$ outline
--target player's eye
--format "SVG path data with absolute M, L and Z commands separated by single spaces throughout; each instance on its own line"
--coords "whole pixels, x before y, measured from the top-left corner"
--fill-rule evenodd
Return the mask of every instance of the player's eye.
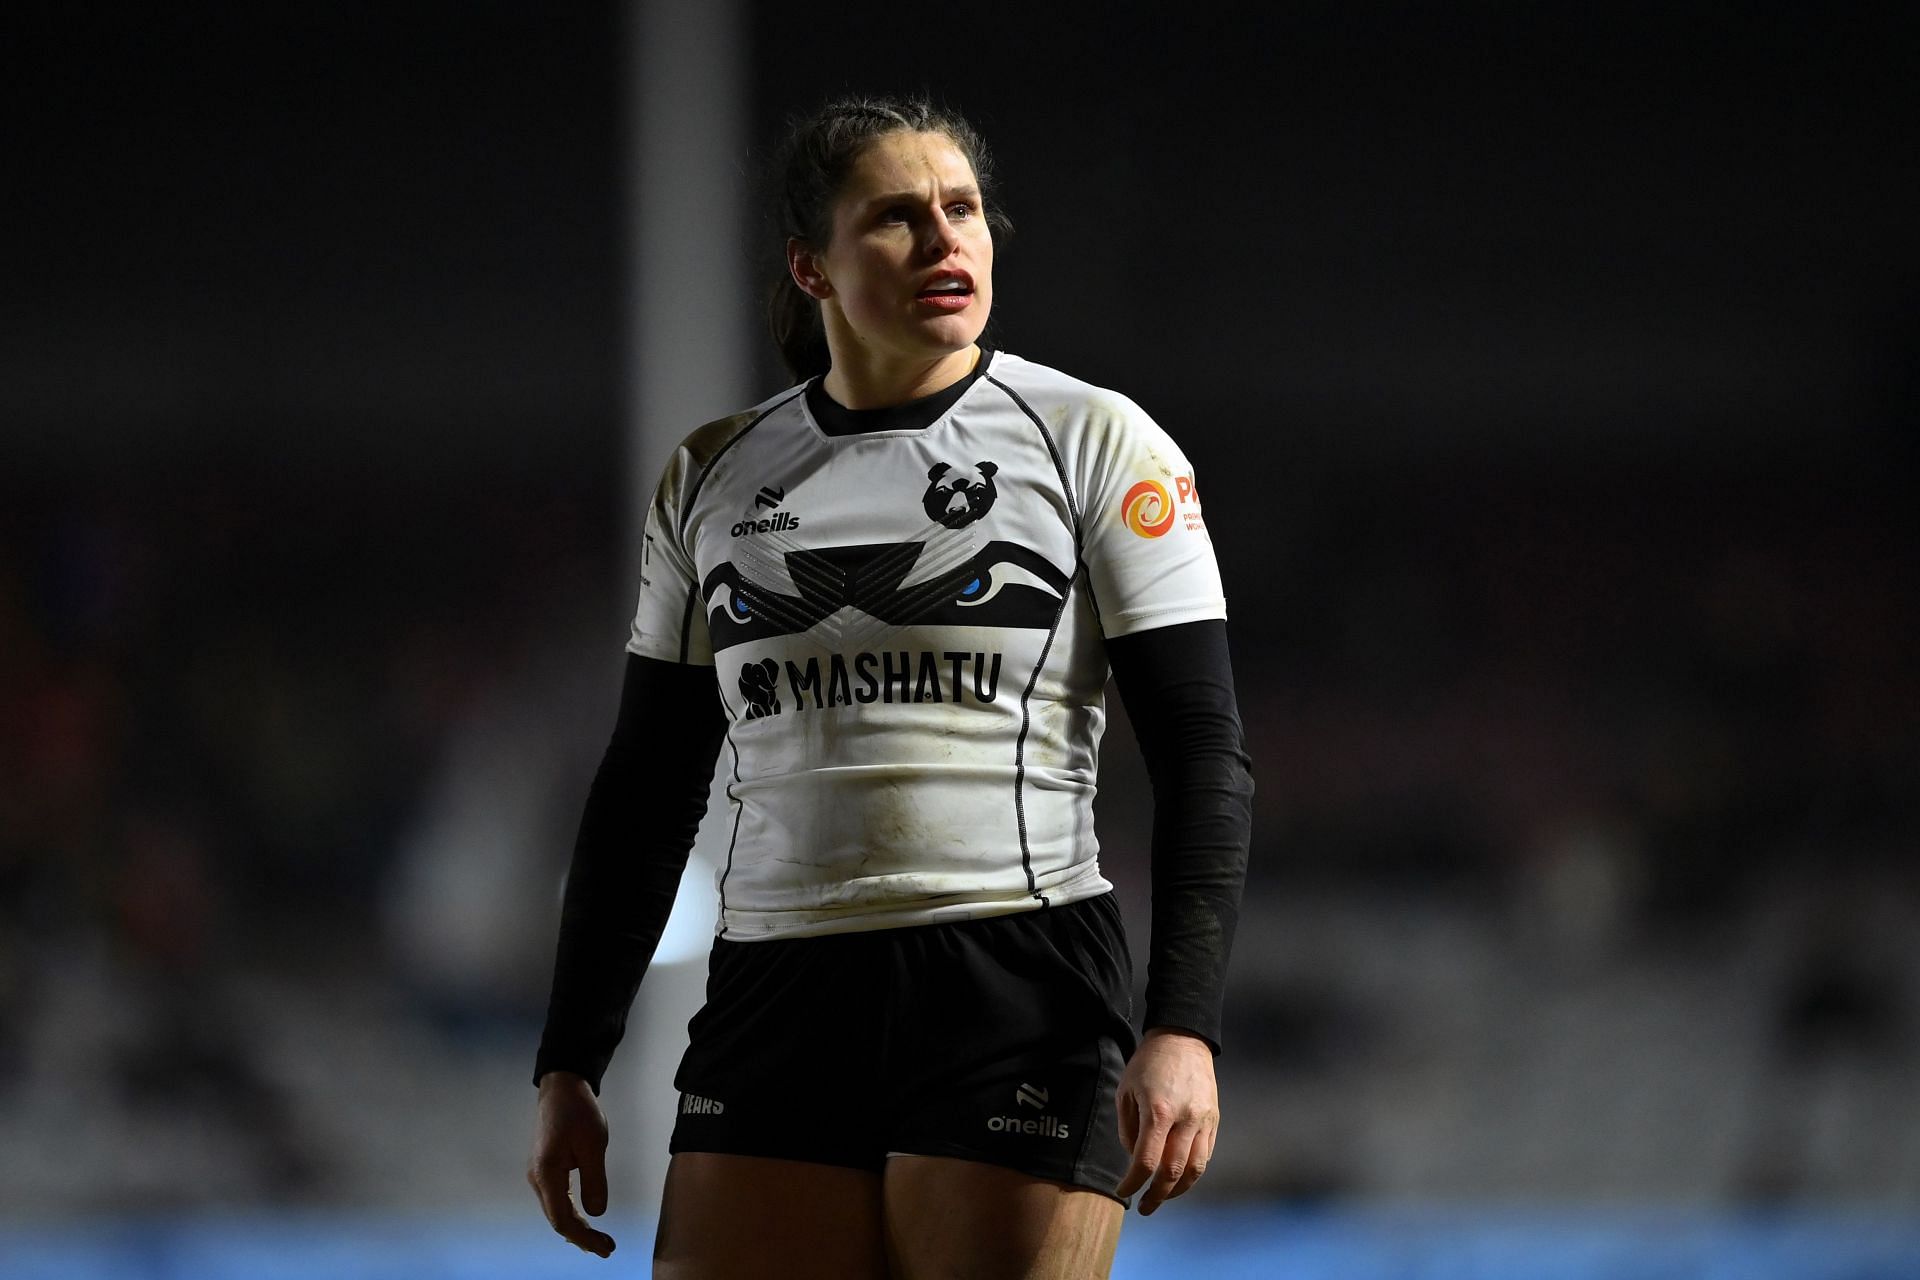
M 886 208 L 879 216 L 879 221 L 883 223 L 901 223 L 907 221 L 910 216 L 910 212 L 905 205 L 897 205 Z
M 964 218 L 972 216 L 975 210 L 971 202 L 961 201 L 949 206 L 947 215 L 951 218 Z

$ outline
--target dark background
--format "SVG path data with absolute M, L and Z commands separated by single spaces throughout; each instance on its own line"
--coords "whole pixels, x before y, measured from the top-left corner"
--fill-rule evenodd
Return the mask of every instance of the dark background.
M 999 249 L 995 342 L 1138 399 L 1194 459 L 1227 584 L 1235 655 L 1259 785 L 1254 865 L 1221 1073 L 1237 1117 L 1212 1194 L 1326 1199 L 1414 1196 L 1905 1204 L 1920 1192 L 1920 1113 L 1915 1113 L 1920 715 L 1915 348 L 1920 309 L 1911 9 L 1334 5 L 862 12 L 751 6 L 751 172 L 790 115 L 840 91 L 929 90 L 968 113 L 992 143 L 1016 234 Z M 611 712 L 632 589 L 623 579 L 628 128 L 616 6 L 418 5 L 75 12 L 20 21 L 10 70 L 0 360 L 0 1110 L 10 1120 L 0 1200 L 73 1209 L 378 1202 L 380 1144 L 472 1139 L 474 1097 L 531 1105 L 524 1083 L 548 974 L 552 887 Z M 1109 747 L 1103 837 L 1137 931 L 1146 929 L 1140 771 L 1120 725 Z M 522 1195 L 509 1172 L 424 1176 L 407 1202 L 473 1203 Z M 412 1132 L 362 1133 L 351 1082 L 402 1079 Z M 783 381 L 765 344 L 755 386 L 716 389 L 711 417 L 771 394 Z

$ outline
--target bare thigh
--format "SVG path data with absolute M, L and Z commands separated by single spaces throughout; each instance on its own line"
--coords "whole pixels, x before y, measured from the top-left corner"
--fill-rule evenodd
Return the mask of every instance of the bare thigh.
M 929 1156 L 897 1155 L 889 1159 L 884 1176 L 885 1237 L 894 1280 L 1097 1280 L 1109 1274 L 1123 1218 L 1123 1205 L 1106 1195 L 979 1162 Z
M 885 1280 L 887 1273 L 881 1222 L 881 1176 L 877 1173 L 817 1163 L 702 1152 L 684 1152 L 673 1156 L 667 1176 L 654 1252 L 654 1276 L 685 1280 L 758 1280 L 775 1275 L 800 1280 Z

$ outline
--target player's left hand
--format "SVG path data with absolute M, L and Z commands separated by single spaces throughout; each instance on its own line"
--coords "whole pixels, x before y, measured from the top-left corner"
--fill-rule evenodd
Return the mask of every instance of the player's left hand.
M 579 1211 L 598 1217 L 606 1211 L 608 1196 L 605 1160 L 609 1127 L 590 1084 L 577 1074 L 558 1070 L 545 1072 L 538 1087 L 538 1115 L 533 1149 L 526 1175 L 554 1231 L 581 1249 L 604 1258 L 614 1252 L 615 1240 L 608 1234 L 595 1229 Z M 573 1200 L 570 1185 L 575 1169 L 579 1172 L 581 1193 L 579 1206 Z
M 1187 1192 L 1202 1174 L 1213 1153 L 1220 1117 L 1212 1051 L 1203 1039 L 1175 1028 L 1155 1028 L 1148 1031 L 1123 1073 L 1117 1100 L 1122 1140 L 1133 1154 L 1130 1166 L 1117 1191 L 1123 1199 L 1146 1187 L 1139 1209 L 1143 1215 L 1151 1214 L 1162 1203 Z

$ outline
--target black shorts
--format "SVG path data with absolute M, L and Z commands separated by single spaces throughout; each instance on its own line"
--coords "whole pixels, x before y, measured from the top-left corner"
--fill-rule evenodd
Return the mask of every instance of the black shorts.
M 1137 1043 L 1131 1024 L 1131 966 L 1119 911 L 1111 893 L 1067 905 L 978 920 L 785 940 L 714 943 L 705 1006 L 690 1023 L 690 1045 L 674 1081 L 682 1094 L 670 1150 L 754 1155 L 879 1170 L 892 1153 L 968 1158 L 1113 1195 L 1130 1159 L 1119 1138 L 1115 1096 L 1123 1065 Z

